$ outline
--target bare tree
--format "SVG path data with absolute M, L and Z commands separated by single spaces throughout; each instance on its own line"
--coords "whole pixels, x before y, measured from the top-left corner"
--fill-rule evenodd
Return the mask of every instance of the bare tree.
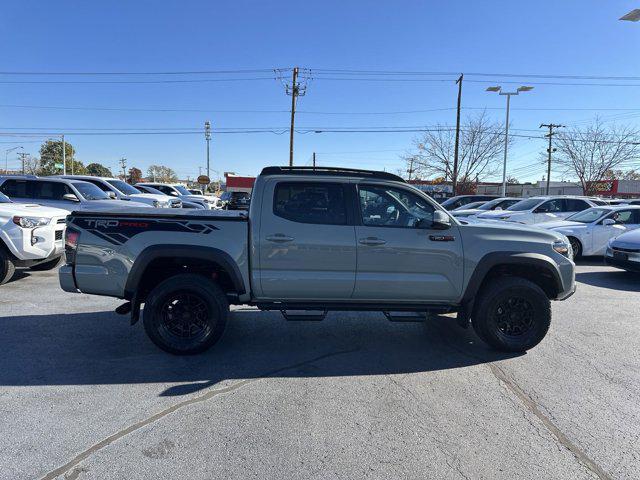
M 581 129 L 576 128 L 559 133 L 556 142 L 558 154 L 556 162 L 568 172 L 577 176 L 586 195 L 592 195 L 597 181 L 605 179 L 610 175 L 610 171 L 640 156 L 640 132 L 627 126 L 618 126 L 614 125 L 607 127 L 596 119 L 591 125 Z
M 31 155 L 29 155 L 24 158 L 24 173 L 30 175 L 36 175 L 39 173 L 40 165 L 40 159 Z
M 472 183 L 478 178 L 495 173 L 498 169 L 504 146 L 504 124 L 492 122 L 484 112 L 479 115 L 467 118 L 461 126 L 458 168 L 458 184 L 462 185 Z M 413 169 L 417 176 L 429 176 L 442 177 L 446 180 L 452 180 L 453 170 L 455 139 L 455 130 L 447 126 L 437 126 L 433 130 L 425 132 L 423 136 L 413 141 L 417 152 L 404 157 L 408 164 L 413 159 Z

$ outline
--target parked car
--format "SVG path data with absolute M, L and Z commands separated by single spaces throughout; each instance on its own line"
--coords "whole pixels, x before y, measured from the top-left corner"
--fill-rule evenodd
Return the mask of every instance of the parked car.
M 225 192 L 220 196 L 221 204 L 221 208 L 228 210 L 248 210 L 249 208 L 251 197 L 250 193 L 246 192 Z
M 451 212 L 454 216 L 459 218 L 464 217 L 469 218 L 488 211 L 499 210 L 503 210 L 523 199 L 521 198 L 504 197 L 506 198 L 499 198 L 484 202 L 479 207 L 472 208 L 470 204 L 465 205 Z
M 213 209 L 217 207 L 219 199 L 214 196 L 207 196 L 199 194 L 195 195 L 190 192 L 183 185 L 177 184 L 169 184 L 153 182 L 142 182 L 135 185 L 137 186 L 148 186 L 160 191 L 166 195 L 186 201 L 199 204 L 208 209 Z
M 151 340 L 164 350 L 178 355 L 204 352 L 220 338 L 225 328 L 230 303 L 254 305 L 263 310 L 279 310 L 289 320 L 322 319 L 327 310 L 378 310 L 392 320 L 400 319 L 393 312 L 415 312 L 420 320 L 429 312 L 457 313 L 457 320 L 464 328 L 472 324 L 480 338 L 496 349 L 507 351 L 526 351 L 541 341 L 549 328 L 551 317 L 550 301 L 568 298 L 575 291 L 574 268 L 567 239 L 560 233 L 502 222 L 462 224 L 421 191 L 407 184 L 401 177 L 385 172 L 335 168 L 267 167 L 256 180 L 248 217 L 234 212 L 188 211 L 181 215 L 158 208 L 138 220 L 135 215 L 73 213 L 67 228 L 67 264 L 59 269 L 60 284 L 65 291 L 111 296 L 128 300 L 116 310 L 131 315 L 132 324 L 137 321 L 144 302 L 144 327 Z M 305 310 L 320 312 L 311 317 L 294 313 Z
M 640 228 L 629 232 L 625 233 L 616 238 L 610 240 L 606 250 L 604 259 L 606 264 L 632 272 L 640 272 Z
M 204 194 L 201 190 L 195 189 L 187 189 L 191 194 L 198 195 L 204 195 Z
M 145 185 L 138 184 L 134 186 L 142 192 L 160 196 L 166 199 L 173 199 L 174 197 L 169 196 L 158 190 L 152 187 Z M 188 209 L 197 209 L 202 210 L 209 208 L 200 203 L 196 203 L 188 201 L 181 199 L 178 200 L 181 202 L 181 208 Z
M 19 202 L 35 203 L 51 207 L 60 208 L 69 212 L 78 210 L 107 211 L 132 208 L 131 202 L 111 198 L 103 191 L 93 184 L 83 181 L 54 177 L 13 176 L 9 177 L 0 177 L 0 191 L 13 200 Z M 136 204 L 135 208 L 151 208 L 147 205 Z
M 525 224 L 535 224 L 565 219 L 567 217 L 579 211 L 596 206 L 594 203 L 587 199 L 579 197 L 559 196 L 542 196 L 525 199 L 512 205 L 505 210 L 485 212 L 477 215 L 476 218 L 480 220 L 501 220 Z
M 472 202 L 465 205 L 460 206 L 453 210 L 450 211 L 453 212 L 464 209 L 465 208 L 473 209 L 477 208 L 486 203 L 488 203 L 485 201 L 475 201 L 477 202 Z
M 13 277 L 16 267 L 27 267 L 33 270 L 49 270 L 55 268 L 59 263 L 64 252 L 63 241 L 63 235 L 65 227 L 66 210 L 47 207 L 35 204 L 14 202 L 0 192 L 0 285 L 4 284 Z
M 543 223 L 540 227 L 560 232 L 568 238 L 571 244 L 574 258 L 582 256 L 603 255 L 610 239 L 615 238 L 628 231 L 640 228 L 640 206 L 629 206 L 621 205 L 590 208 L 574 214 L 563 221 Z
M 156 208 L 181 208 L 182 204 L 180 199 L 171 197 L 161 194 L 160 195 L 143 192 L 135 187 L 119 179 L 114 178 L 76 175 L 69 175 L 65 176 L 56 176 L 59 178 L 65 178 L 71 180 L 79 180 L 88 182 L 95 185 L 106 193 L 110 197 L 115 199 L 143 203 Z
M 458 208 L 469 203 L 479 201 L 487 201 L 499 198 L 497 195 L 460 195 L 449 198 L 440 204 L 447 210 L 453 210 Z

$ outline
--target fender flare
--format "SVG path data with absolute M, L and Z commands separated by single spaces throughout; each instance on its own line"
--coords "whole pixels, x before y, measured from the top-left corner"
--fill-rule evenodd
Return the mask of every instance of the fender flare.
M 228 253 L 216 248 L 210 247 L 190 245 L 178 245 L 167 244 L 163 245 L 155 245 L 145 248 L 136 258 L 133 265 L 130 269 L 124 291 L 124 295 L 126 299 L 132 299 L 137 297 L 138 286 L 147 268 L 151 262 L 160 258 L 169 258 L 185 257 L 199 260 L 212 261 L 220 265 L 229 276 L 238 295 L 246 293 L 244 282 L 238 265 Z
M 477 264 L 470 278 L 466 289 L 462 299 L 462 304 L 469 313 L 482 283 L 491 269 L 500 265 L 513 265 L 532 266 L 542 269 L 551 276 L 555 290 L 559 292 L 563 290 L 561 276 L 557 264 L 549 257 L 543 254 L 536 253 L 516 252 L 493 252 L 485 255 Z

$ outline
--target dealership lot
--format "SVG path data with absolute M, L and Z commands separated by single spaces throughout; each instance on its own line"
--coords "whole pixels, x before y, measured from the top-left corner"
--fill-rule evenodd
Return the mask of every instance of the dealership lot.
M 600 260 L 585 260 L 577 266 L 578 291 L 569 301 L 553 303 L 553 325 L 545 341 L 526 355 L 510 356 L 489 351 L 473 334 L 440 317 L 421 324 L 391 324 L 379 313 L 331 313 L 324 322 L 286 323 L 279 314 L 238 307 L 222 341 L 208 353 L 193 357 L 174 357 L 157 350 L 145 336 L 141 324 L 130 328 L 127 318 L 112 313 L 119 300 L 62 293 L 55 272 L 22 272 L 2 288 L 0 300 L 0 386 L 0 466 L 1 479 L 39 478 L 327 478 L 639 478 L 640 386 L 640 277 L 600 265 Z

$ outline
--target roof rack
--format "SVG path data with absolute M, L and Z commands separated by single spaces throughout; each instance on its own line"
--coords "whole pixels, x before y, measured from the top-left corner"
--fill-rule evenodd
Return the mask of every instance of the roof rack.
M 343 176 L 358 176 L 374 178 L 395 181 L 406 183 L 406 181 L 400 176 L 387 172 L 348 168 L 339 167 L 305 166 L 273 166 L 263 168 L 260 175 L 262 176 L 279 175 L 313 175 L 324 176 L 328 175 Z

